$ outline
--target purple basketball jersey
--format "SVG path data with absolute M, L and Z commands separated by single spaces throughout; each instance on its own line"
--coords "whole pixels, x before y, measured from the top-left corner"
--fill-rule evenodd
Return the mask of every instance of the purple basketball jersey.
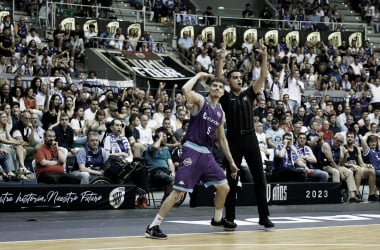
M 196 144 L 201 146 L 205 146 L 210 149 L 214 143 L 215 133 L 217 128 L 222 124 L 223 120 L 223 110 L 220 104 L 215 107 L 214 108 L 207 98 L 205 96 L 204 100 L 204 104 L 196 115 L 190 117 L 190 121 L 184 141 L 188 140 Z

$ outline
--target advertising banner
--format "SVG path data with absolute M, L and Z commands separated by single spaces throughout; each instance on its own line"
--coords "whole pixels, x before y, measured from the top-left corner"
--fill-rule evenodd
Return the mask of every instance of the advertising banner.
M 267 183 L 267 200 L 269 205 L 286 205 L 321 204 L 327 204 L 342 203 L 342 185 L 339 183 L 319 183 L 313 182 L 301 183 L 294 183 L 291 182 L 287 183 Z M 206 189 L 203 185 L 197 185 L 191 197 L 190 206 L 194 207 L 201 206 L 213 206 L 215 189 L 212 187 Z M 251 206 L 256 205 L 256 199 L 254 191 L 254 184 L 248 183 L 244 183 L 242 187 L 237 194 L 237 200 L 236 204 L 239 206 Z
M 47 185 L 5 185 L 0 187 L 0 212 L 9 211 L 44 210 L 81 210 L 104 209 L 121 209 L 134 208 L 136 192 L 136 186 L 132 185 Z

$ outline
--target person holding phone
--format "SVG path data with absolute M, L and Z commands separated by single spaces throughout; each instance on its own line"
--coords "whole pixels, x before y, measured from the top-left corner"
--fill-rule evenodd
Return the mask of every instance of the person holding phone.
M 280 182 L 288 182 L 292 181 L 299 182 L 305 181 L 306 175 L 306 171 L 305 164 L 298 155 L 297 150 L 293 143 L 293 137 L 291 133 L 285 133 L 283 136 L 283 143 L 276 146 L 274 155 L 274 159 L 272 173 L 272 180 Z

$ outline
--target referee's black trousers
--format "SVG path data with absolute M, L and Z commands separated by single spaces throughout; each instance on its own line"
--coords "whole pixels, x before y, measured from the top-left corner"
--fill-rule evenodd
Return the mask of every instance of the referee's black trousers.
M 256 202 L 259 215 L 260 218 L 269 216 L 269 212 L 266 194 L 266 181 L 263 170 L 262 160 L 257 138 L 255 132 L 253 131 L 247 134 L 241 134 L 240 131 L 231 131 L 227 130 L 227 137 L 231 153 L 237 167 L 240 167 L 243 156 L 244 156 L 252 175 L 254 183 L 254 190 L 256 198 Z M 226 165 L 227 179 L 230 187 L 230 191 L 227 196 L 225 204 L 226 212 L 226 219 L 230 221 L 234 221 L 236 216 L 235 211 L 236 202 L 237 184 L 238 181 L 231 178 L 231 170 L 228 164 Z M 248 191 L 253 194 L 253 189 Z

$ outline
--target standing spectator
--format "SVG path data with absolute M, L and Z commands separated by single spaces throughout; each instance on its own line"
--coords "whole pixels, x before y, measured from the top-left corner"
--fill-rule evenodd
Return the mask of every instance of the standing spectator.
M 204 11 L 203 14 L 205 22 L 206 27 L 207 26 L 210 26 L 215 25 L 216 20 L 216 16 L 215 18 L 214 15 L 212 11 L 212 7 L 211 6 L 207 6 L 205 13 Z
M 294 70 L 291 77 L 288 82 L 289 103 L 292 109 L 292 113 L 296 113 L 298 108 L 301 104 L 301 93 L 304 93 L 305 89 L 304 84 L 300 79 L 300 74 L 299 70 Z

